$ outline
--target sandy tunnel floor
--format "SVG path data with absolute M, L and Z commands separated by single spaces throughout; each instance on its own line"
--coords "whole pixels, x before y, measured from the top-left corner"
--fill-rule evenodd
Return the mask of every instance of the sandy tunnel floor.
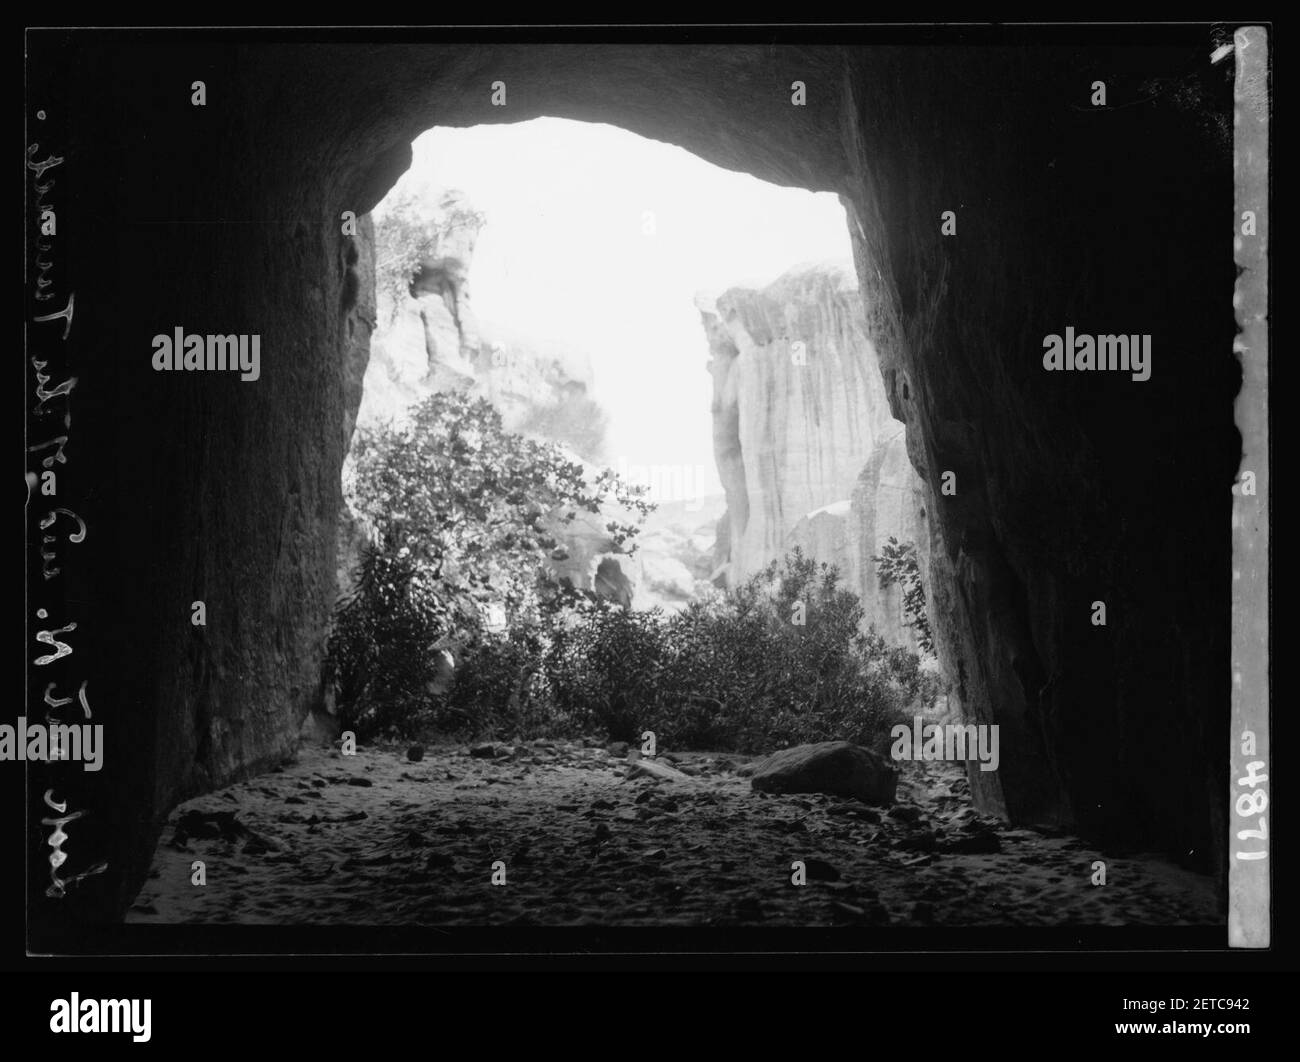
M 750 757 L 692 752 L 674 757 L 689 777 L 674 783 L 624 778 L 629 763 L 577 741 L 498 747 L 495 759 L 472 757 L 464 745 L 427 749 L 419 762 L 408 762 L 405 748 L 360 748 L 354 756 L 305 746 L 294 764 L 180 805 L 169 819 L 145 886 L 127 918 L 128 922 L 348 925 L 740 925 L 1163 926 L 1217 922 L 1213 882 L 1155 857 L 1112 858 L 1072 837 L 1010 827 L 968 807 L 963 769 L 951 764 L 902 764 L 897 805 L 888 811 L 825 795 L 759 795 L 736 772 Z M 1092 885 L 1095 860 L 1106 862 L 1106 885 Z M 795 860 L 804 861 L 807 885 L 791 884 Z M 203 860 L 206 885 L 191 884 L 193 861 Z M 492 884 L 495 862 L 504 862 L 505 885 Z

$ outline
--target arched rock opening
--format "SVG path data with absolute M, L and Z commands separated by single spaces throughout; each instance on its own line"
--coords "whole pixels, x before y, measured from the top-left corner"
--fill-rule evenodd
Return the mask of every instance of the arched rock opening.
M 75 196 L 77 322 L 106 354 L 84 370 L 75 405 L 88 500 L 87 665 L 113 689 L 99 709 L 109 747 L 87 839 L 105 848 L 111 872 L 86 884 L 101 913 L 119 913 L 138 888 L 165 813 L 181 799 L 273 765 L 293 749 L 302 720 L 321 695 L 321 655 L 334 588 L 339 476 L 373 319 L 364 224 L 358 252 L 341 232 L 341 213 L 370 211 L 407 165 L 410 140 L 425 128 L 555 116 L 616 124 L 771 181 L 840 192 L 848 208 L 860 280 L 895 415 L 907 423 L 910 458 L 925 481 L 930 542 L 923 544 L 938 635 L 972 719 L 1002 725 L 1001 770 L 975 776 L 978 800 L 1019 820 L 1056 819 L 1108 843 L 1154 847 L 1204 860 L 1217 841 L 1228 684 L 1229 492 L 1240 448 L 1233 423 L 1232 268 L 1218 204 L 1231 203 L 1231 158 L 1222 131 L 1204 118 L 1231 114 L 1227 76 L 1205 64 L 1206 42 L 1105 52 L 1112 97 L 1146 101 L 1097 114 L 1086 101 L 1101 53 L 1073 46 L 917 48 L 227 45 L 208 39 L 79 38 L 73 34 L 67 105 L 76 120 L 62 192 Z M 1154 335 L 1154 372 L 1147 383 L 1043 373 L 1041 337 L 1065 328 Z M 261 334 L 260 381 L 150 371 L 150 336 L 180 325 L 192 332 Z M 190 627 L 189 603 L 206 600 L 208 627 Z M 1106 599 L 1110 625 L 1092 627 L 1089 606 Z M 208 106 L 191 107 L 188 85 L 203 77 Z M 959 236 L 940 236 L 942 211 L 957 212 Z M 791 106 L 791 81 L 807 84 L 807 106 Z M 506 82 L 507 106 L 490 105 L 492 82 Z M 938 493 L 942 472 L 956 472 L 956 495 Z

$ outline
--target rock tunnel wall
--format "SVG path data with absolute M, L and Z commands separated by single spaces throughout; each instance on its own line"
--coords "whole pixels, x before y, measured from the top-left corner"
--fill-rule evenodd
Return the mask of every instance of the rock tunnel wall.
M 111 869 L 82 886 L 79 913 L 115 917 L 138 889 L 165 814 L 180 799 L 272 765 L 292 751 L 302 720 L 320 698 L 324 629 L 334 594 L 339 480 L 367 311 L 341 212 L 367 213 L 409 162 L 409 141 L 425 128 L 552 115 L 618 124 L 768 180 L 839 192 L 850 206 L 860 280 L 894 415 L 907 424 L 912 461 L 928 485 L 929 569 L 941 637 L 968 713 L 1003 725 L 1001 772 L 978 796 L 1016 818 L 1055 818 L 1107 839 L 1203 857 L 1222 785 L 1212 752 L 1226 717 L 1230 492 L 1239 449 L 1233 424 L 1232 267 L 1219 203 L 1230 203 L 1231 167 L 1223 132 L 1203 115 L 1230 115 L 1227 73 L 1207 68 L 1208 43 L 1100 55 L 1076 48 L 923 50 L 691 47 L 231 45 L 208 38 L 68 33 L 57 48 L 72 131 L 60 185 L 64 261 L 77 287 L 77 329 L 94 342 L 73 405 L 80 449 L 68 452 L 88 525 L 81 649 L 107 739 L 106 768 L 76 794 L 97 811 L 78 825 L 81 852 L 102 852 Z M 1154 373 L 1147 383 L 1043 374 L 1041 336 L 1066 327 L 1154 334 Z M 261 379 L 152 372 L 150 337 L 178 325 L 194 332 L 261 334 Z M 1154 80 L 1155 99 L 1103 114 L 1085 108 L 1093 76 L 1112 78 L 1112 103 L 1137 100 Z M 935 476 L 951 468 L 959 477 L 956 497 L 938 496 Z M 939 237 L 939 212 L 957 210 L 959 236 Z M 1089 625 L 1089 602 L 1106 599 L 1110 626 Z M 191 601 L 207 602 L 207 628 L 189 625 Z M 808 84 L 808 106 L 790 106 L 792 80 Z M 495 80 L 507 82 L 507 107 L 489 105 Z M 207 106 L 190 105 L 191 83 L 206 81 Z M 32 840 L 34 884 L 44 869 L 37 837 Z M 1152 124 L 1180 131 L 1153 147 Z

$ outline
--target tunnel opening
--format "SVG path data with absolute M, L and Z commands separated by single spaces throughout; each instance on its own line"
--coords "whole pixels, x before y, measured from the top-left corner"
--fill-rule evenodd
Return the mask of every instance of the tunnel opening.
M 105 400 L 87 404 L 82 423 L 106 444 L 87 459 L 105 484 L 88 515 L 102 638 L 85 652 L 119 679 L 119 725 L 108 750 L 130 783 L 86 782 L 106 811 L 82 836 L 108 854 L 112 869 L 85 887 L 114 918 L 136 895 L 167 813 L 179 802 L 277 765 L 297 748 L 301 720 L 326 698 L 321 666 L 337 580 L 339 480 L 374 321 L 365 283 L 367 240 L 340 231 L 345 213 L 364 221 L 409 163 L 411 139 L 423 128 L 550 116 L 613 123 L 770 181 L 839 193 L 845 200 L 866 330 L 877 350 L 926 515 L 916 547 L 941 655 L 959 675 L 963 720 L 1010 727 L 996 780 L 972 774 L 977 805 L 1024 823 L 1041 810 L 1122 851 L 1154 850 L 1214 870 L 1227 788 L 1217 744 L 1227 705 L 1228 493 L 1241 449 L 1230 406 L 1240 373 L 1232 357 L 1231 268 L 1206 202 L 1231 202 L 1231 164 L 1217 119 L 1230 123 L 1231 97 L 1222 69 L 1206 67 L 1199 39 L 1105 56 L 1132 105 L 1102 114 L 1074 104 L 1100 54 L 1066 47 L 969 49 L 502 46 L 470 52 L 447 46 L 196 47 L 163 57 L 137 46 L 87 52 L 68 89 L 81 109 L 80 156 L 103 159 L 104 180 L 79 205 L 89 238 L 75 252 L 86 277 L 105 273 L 88 248 L 112 245 L 127 218 L 163 219 L 124 247 L 112 299 L 78 299 L 78 321 L 126 351 L 141 346 L 137 327 L 117 313 L 139 284 L 193 331 L 261 333 L 265 371 L 256 385 L 163 379 L 131 361 L 86 373 Z M 1145 383 L 1041 371 L 1042 338 L 1066 328 L 1153 335 L 1154 373 Z M 164 87 L 200 60 L 228 78 L 240 105 L 181 123 Z M 185 146 L 143 169 L 106 138 L 124 119 Z M 200 163 L 215 131 L 246 147 L 250 166 L 234 174 Z M 202 633 L 158 622 L 189 603 L 200 586 L 211 618 Z M 278 115 L 256 105 L 292 86 L 294 103 Z M 511 86 L 506 113 L 492 111 L 491 81 Z M 803 110 L 790 102 L 794 80 L 811 87 Z M 1105 197 L 1124 159 L 1126 195 Z M 942 215 L 955 211 L 958 236 L 943 236 Z M 1092 622 L 1096 600 L 1108 605 L 1106 625 Z M 238 216 L 239 227 L 194 223 Z
M 360 740 L 507 740 L 587 736 L 616 741 L 647 730 L 676 751 L 755 751 L 824 740 L 853 740 L 885 750 L 887 725 L 916 708 L 929 715 L 943 690 L 915 556 L 920 484 L 908 466 L 902 424 L 891 418 L 877 356 L 867 336 L 844 208 L 835 196 L 777 187 L 609 126 L 540 119 L 516 125 L 432 129 L 414 141 L 412 165 L 362 224 L 374 325 L 360 383 L 353 441 L 344 464 L 338 563 L 340 594 L 327 661 L 335 696 L 305 724 L 312 733 L 355 732 Z M 850 617 L 834 634 L 836 660 L 860 673 L 857 687 L 812 682 L 789 662 L 791 628 L 830 650 L 831 600 Z M 759 644 L 743 655 L 730 635 L 754 602 L 776 598 L 799 613 L 750 630 Z M 897 549 L 907 576 L 886 580 L 882 552 Z M 391 586 L 409 559 L 422 577 Z M 838 583 L 834 595 L 812 584 L 816 570 Z M 575 668 L 574 646 L 603 665 Z M 621 621 L 599 606 L 647 614 Z M 410 608 L 409 623 L 379 613 Z M 451 677 L 436 676 L 436 662 L 449 660 Z

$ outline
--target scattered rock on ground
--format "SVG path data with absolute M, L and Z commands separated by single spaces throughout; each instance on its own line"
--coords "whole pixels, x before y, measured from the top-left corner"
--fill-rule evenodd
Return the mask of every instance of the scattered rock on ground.
M 668 765 L 657 761 L 643 758 L 631 764 L 627 770 L 626 777 L 630 779 L 645 777 L 667 781 L 681 781 L 686 779 L 688 775 L 679 770 Z
M 779 751 L 761 763 L 752 775 L 751 784 L 754 790 L 775 793 L 824 793 L 854 797 L 869 804 L 888 805 L 895 799 L 898 772 L 887 760 L 869 749 L 843 741 L 802 745 Z

